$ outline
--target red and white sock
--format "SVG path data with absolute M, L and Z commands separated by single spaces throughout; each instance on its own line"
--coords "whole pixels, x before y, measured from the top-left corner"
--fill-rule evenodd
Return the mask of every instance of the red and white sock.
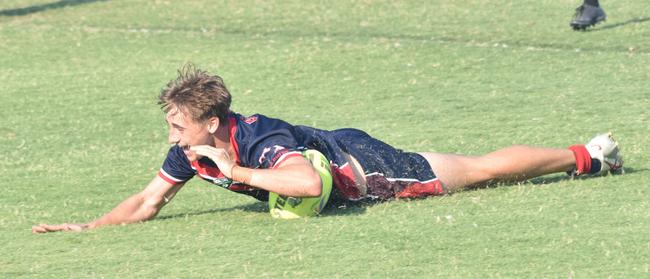
M 601 163 L 599 160 L 592 158 L 587 149 L 585 145 L 573 145 L 568 148 L 573 152 L 575 158 L 576 164 L 576 168 L 574 172 L 577 175 L 585 174 L 586 173 L 590 174 L 594 174 L 599 172 L 601 168 Z

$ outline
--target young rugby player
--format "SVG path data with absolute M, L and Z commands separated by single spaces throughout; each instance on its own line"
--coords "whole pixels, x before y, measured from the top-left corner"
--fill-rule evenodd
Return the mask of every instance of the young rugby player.
M 316 197 L 321 195 L 321 178 L 310 162 L 300 154 L 303 149 L 319 150 L 330 162 L 334 187 L 330 198 L 345 200 L 415 198 L 444 194 L 487 183 L 505 181 L 519 181 L 555 172 L 568 172 L 576 175 L 591 174 L 620 169 L 623 163 L 616 143 L 609 134 L 598 135 L 586 145 L 574 145 L 566 149 L 542 148 L 520 145 L 508 147 L 482 156 L 467 156 L 427 152 L 415 153 L 396 149 L 357 129 L 344 129 L 329 131 L 296 125 L 261 115 L 244 116 L 230 111 L 231 96 L 220 77 L 187 65 L 179 71 L 179 76 L 168 83 L 159 96 L 159 102 L 164 110 L 169 128 L 169 142 L 173 144 L 159 172 L 142 191 L 128 198 L 102 217 L 86 224 L 36 225 L 31 229 L 35 233 L 62 231 L 77 231 L 108 225 L 131 223 L 152 219 L 169 202 L 188 180 L 195 176 L 235 192 L 252 196 L 260 200 L 267 200 L 270 192 L 293 197 Z

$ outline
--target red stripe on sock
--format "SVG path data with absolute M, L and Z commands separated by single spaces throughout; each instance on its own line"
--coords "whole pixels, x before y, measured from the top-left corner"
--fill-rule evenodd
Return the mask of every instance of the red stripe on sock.
M 574 145 L 569 147 L 569 148 L 574 154 L 576 162 L 576 174 L 579 175 L 584 173 L 588 173 L 591 169 L 591 157 L 588 151 L 584 145 Z
M 428 196 L 438 195 L 442 195 L 446 193 L 444 186 L 440 181 L 436 179 L 436 180 L 427 183 L 417 182 L 412 182 L 407 185 L 405 189 L 395 195 L 398 198 L 420 198 Z

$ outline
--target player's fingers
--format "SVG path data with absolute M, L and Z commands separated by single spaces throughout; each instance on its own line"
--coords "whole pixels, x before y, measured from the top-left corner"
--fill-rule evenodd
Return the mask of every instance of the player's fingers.
M 190 150 L 190 151 L 199 156 L 205 157 L 209 158 L 214 161 L 216 157 L 215 156 L 211 151 L 204 149 L 197 149 L 195 150 Z
M 37 233 L 45 233 L 50 231 L 47 224 L 40 224 L 32 227 L 32 232 Z
M 208 154 L 217 154 L 223 151 L 225 151 L 221 148 L 216 148 L 211 146 L 205 145 L 201 145 L 197 146 L 194 146 L 190 147 L 190 149 L 191 151 L 200 152 Z
M 205 150 L 207 150 L 211 148 L 210 146 L 206 145 L 193 145 L 188 148 L 192 151 Z
M 83 227 L 77 224 L 66 224 L 66 226 L 65 230 L 68 231 L 79 232 L 83 230 Z
M 209 150 L 201 149 L 193 149 L 195 150 L 191 150 L 189 151 L 193 152 L 198 155 L 210 157 L 208 156 L 211 154 Z
M 34 226 L 32 226 L 32 233 L 44 233 L 48 231 L 46 230 L 42 227 L 43 226 L 38 225 Z
M 47 231 L 45 232 L 53 232 L 60 231 L 64 229 L 64 225 L 52 225 L 42 224 L 41 227 Z
M 215 159 L 228 158 L 227 153 L 224 149 L 220 148 L 217 148 L 205 145 L 202 145 L 198 146 L 193 146 L 189 149 L 199 155 L 205 156 L 210 158 L 214 161 Z
M 191 146 L 189 150 L 203 156 L 208 156 L 210 153 L 211 155 L 211 148 L 209 148 L 209 146 L 204 145 L 201 145 L 197 146 Z

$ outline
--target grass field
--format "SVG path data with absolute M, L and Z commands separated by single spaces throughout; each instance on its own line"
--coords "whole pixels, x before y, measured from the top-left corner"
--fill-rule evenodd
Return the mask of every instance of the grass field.
M 580 0 L 462 1 L 103 1 L 3 0 L 0 5 L 0 177 L 3 192 L 0 196 L 0 278 L 189 278 L 389 278 L 650 278 L 649 118 L 650 96 L 650 9 L 646 0 L 602 1 L 610 19 L 589 32 L 573 32 L 567 24 Z M 621 144 L 627 166 L 625 175 L 571 180 L 561 173 L 517 185 L 507 185 L 408 202 L 399 201 L 334 209 L 317 218 L 288 221 L 271 219 L 263 204 L 194 179 L 155 220 L 141 224 L 107 227 L 79 233 L 31 234 L 31 225 L 42 223 L 87 222 L 111 210 L 118 202 L 142 189 L 157 172 L 169 147 L 163 115 L 155 103 L 159 90 L 187 60 L 223 77 L 234 96 L 233 109 L 243 114 L 262 113 L 292 122 L 327 129 L 355 127 L 405 150 L 482 154 L 514 143 L 560 147 L 585 142 L 597 133 L 612 130 Z

